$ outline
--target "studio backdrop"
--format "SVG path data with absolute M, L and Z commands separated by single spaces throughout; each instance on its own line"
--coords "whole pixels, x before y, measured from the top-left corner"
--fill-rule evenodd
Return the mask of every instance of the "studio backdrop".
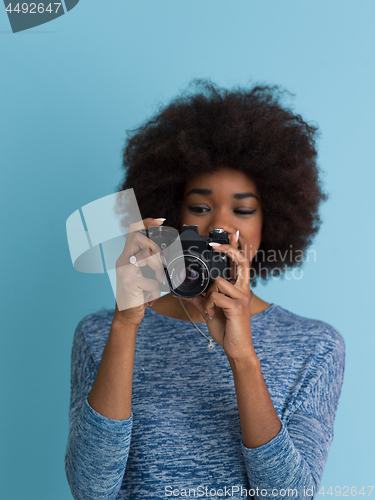
M 68 500 L 72 498 L 63 467 L 67 440 L 70 381 L 70 354 L 75 327 L 84 316 L 102 309 L 113 309 L 115 304 L 109 273 L 83 273 L 74 269 L 66 233 L 66 219 L 84 206 L 115 193 L 123 177 L 122 154 L 127 131 L 136 128 L 197 79 L 208 79 L 223 87 L 249 86 L 255 83 L 277 85 L 286 90 L 285 103 L 306 120 L 319 127 L 318 148 L 323 187 L 330 197 L 321 207 L 322 225 L 299 272 L 258 285 L 256 293 L 265 301 L 279 305 L 299 315 L 325 321 L 340 331 L 346 343 L 346 367 L 343 389 L 335 423 L 335 432 L 318 498 L 337 496 L 371 497 L 375 481 L 374 384 L 373 352 L 375 347 L 373 317 L 375 271 L 374 266 L 374 185 L 375 3 L 369 0 L 316 0 L 308 2 L 299 0 L 199 0 L 80 1 L 56 3 L 6 2 L 0 9 L 0 57 L 1 271 L 0 450 L 0 497 L 5 500 Z

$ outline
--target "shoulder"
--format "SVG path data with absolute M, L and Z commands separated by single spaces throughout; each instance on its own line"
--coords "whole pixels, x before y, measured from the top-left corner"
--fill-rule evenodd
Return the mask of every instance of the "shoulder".
M 77 326 L 74 341 L 75 348 L 79 350 L 83 343 L 87 347 L 96 364 L 99 365 L 104 348 L 106 344 L 113 319 L 114 313 L 114 309 L 102 310 L 86 316 L 81 320 Z M 152 315 L 147 307 L 143 320 L 140 325 L 140 330 L 145 329 L 155 331 L 157 336 L 165 327 L 165 317 L 161 315 Z
M 75 344 L 84 342 L 91 354 L 94 360 L 97 364 L 99 363 L 108 337 L 114 314 L 114 309 L 110 310 L 104 310 L 85 316 L 78 324 L 76 329 L 74 342 Z
M 272 375 L 276 373 L 280 374 L 280 381 L 285 374 L 285 383 L 286 393 L 291 395 L 291 400 L 296 399 L 285 415 L 289 415 L 290 411 L 294 412 L 302 403 L 306 411 L 312 413 L 311 401 L 321 401 L 323 397 L 328 401 L 338 401 L 342 386 L 345 367 L 345 343 L 342 335 L 335 327 L 324 321 L 302 316 L 287 310 L 279 306 L 274 305 L 267 316 L 267 322 L 263 321 L 259 325 L 259 351 L 265 360 L 265 368 L 269 364 Z M 260 330 L 266 324 L 266 336 Z
M 261 322 L 260 326 L 277 335 L 283 343 L 293 344 L 297 347 L 306 349 L 310 351 L 335 354 L 335 356 L 343 357 L 345 352 L 345 342 L 343 336 L 335 327 L 324 321 L 305 317 L 292 312 L 280 306 L 273 304 L 269 309 L 269 313 L 265 315 Z

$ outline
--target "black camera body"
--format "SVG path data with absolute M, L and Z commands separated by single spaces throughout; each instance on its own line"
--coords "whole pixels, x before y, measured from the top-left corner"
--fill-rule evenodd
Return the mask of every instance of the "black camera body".
M 184 224 L 183 229 L 180 235 L 176 229 L 168 227 L 151 227 L 140 232 L 148 237 L 161 248 L 164 259 L 164 268 L 169 288 L 162 289 L 162 291 L 172 290 L 175 295 L 185 298 L 191 298 L 199 295 L 204 292 L 216 277 L 220 276 L 227 280 L 231 279 L 231 271 L 229 259 L 226 254 L 215 250 L 208 244 L 213 241 L 224 245 L 229 243 L 228 233 L 219 227 L 210 231 L 209 236 L 199 236 L 197 225 L 191 226 Z

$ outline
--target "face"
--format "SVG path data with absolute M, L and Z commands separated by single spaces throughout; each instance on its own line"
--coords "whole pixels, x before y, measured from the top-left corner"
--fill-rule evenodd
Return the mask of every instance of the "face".
M 230 236 L 239 230 L 239 248 L 251 262 L 261 244 L 262 220 L 263 222 L 260 196 L 255 183 L 244 172 L 222 167 L 213 173 L 206 173 L 193 178 L 187 182 L 184 190 L 180 223 L 180 232 L 184 224 L 192 225 L 197 224 L 199 235 L 208 235 L 213 228 L 222 228 L 228 232 Z

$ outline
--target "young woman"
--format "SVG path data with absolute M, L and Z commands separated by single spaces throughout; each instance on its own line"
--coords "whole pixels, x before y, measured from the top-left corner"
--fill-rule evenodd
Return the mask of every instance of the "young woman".
M 116 308 L 85 317 L 77 327 L 73 345 L 69 441 L 66 454 L 66 472 L 74 499 L 143 499 L 176 496 L 209 498 L 282 497 L 315 498 L 333 436 L 333 425 L 342 386 L 345 349 L 343 339 L 333 327 L 321 321 L 304 318 L 265 301 L 252 292 L 257 280 L 278 277 L 299 264 L 319 225 L 318 204 L 326 198 L 319 184 L 314 137 L 315 129 L 282 105 L 278 88 L 263 87 L 227 91 L 201 81 L 196 92 L 176 99 L 129 138 L 124 152 L 125 180 L 120 189 L 133 188 L 143 218 L 140 227 L 170 226 L 182 231 L 183 224 L 196 225 L 202 237 L 217 227 L 228 232 L 230 243 L 212 247 L 237 265 L 236 279 L 216 278 L 200 296 L 183 300 L 172 292 L 160 297 L 158 282 L 163 282 L 163 268 L 158 245 L 133 227 L 118 263 Z M 141 270 L 146 264 L 155 271 L 156 281 L 144 277 Z M 118 306 L 131 297 L 132 307 Z

